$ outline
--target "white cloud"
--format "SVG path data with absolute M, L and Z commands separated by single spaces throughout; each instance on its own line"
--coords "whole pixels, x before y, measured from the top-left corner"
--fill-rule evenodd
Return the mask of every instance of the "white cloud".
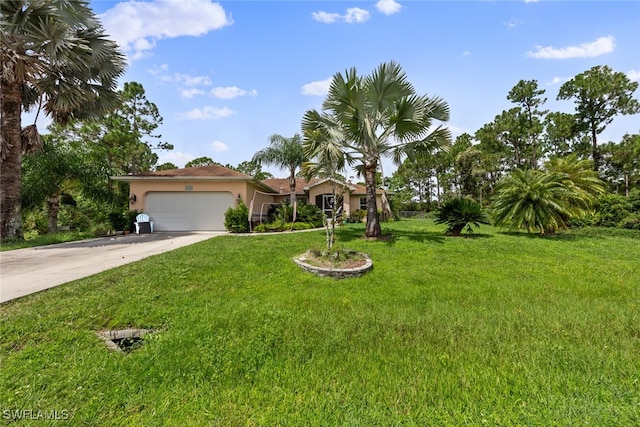
M 184 113 L 179 114 L 178 118 L 181 120 L 203 120 L 218 119 L 228 117 L 235 113 L 227 107 L 219 108 L 210 106 L 206 106 L 202 108 L 197 108 Z
M 209 0 L 164 0 L 142 1 L 131 0 L 118 3 L 100 16 L 106 33 L 122 47 L 133 60 L 146 55 L 155 45 L 158 40 L 183 36 L 201 36 L 213 30 L 219 29 L 233 23 L 232 16 L 228 16 L 220 4 Z
M 180 93 L 183 98 L 188 98 L 188 99 L 192 98 L 197 95 L 203 95 L 204 93 L 203 91 L 196 88 L 189 88 L 187 89 L 182 89 L 181 88 Z
M 632 81 L 640 81 L 640 71 L 638 70 L 629 70 L 626 75 Z
M 370 13 L 366 10 L 358 8 L 348 8 L 345 15 L 341 15 L 336 13 L 330 13 L 321 11 L 319 12 L 313 12 L 312 15 L 313 19 L 320 22 L 325 23 L 343 22 L 350 23 L 362 23 L 367 21 L 370 17 Z
M 462 56 L 469 56 L 471 55 L 471 51 L 464 51 L 462 54 Z
M 152 75 L 156 76 L 164 74 L 167 72 L 169 67 L 168 64 L 162 64 L 159 66 L 155 66 L 151 69 L 147 71 Z
M 176 73 L 172 76 L 168 76 L 169 81 L 173 81 L 178 82 L 184 84 L 188 86 L 200 86 L 204 85 L 205 86 L 213 84 L 211 80 L 208 76 L 194 76 L 186 74 Z
M 522 24 L 523 22 L 522 20 L 515 18 L 513 18 L 503 24 L 510 29 L 514 28 Z
M 220 141 L 214 141 L 211 143 L 211 147 L 213 151 L 220 152 L 228 151 L 228 149 L 229 149 L 227 145 Z
M 321 11 L 319 12 L 313 12 L 312 15 L 313 19 L 320 22 L 325 23 L 331 23 L 342 20 L 342 16 L 336 13 L 329 13 Z
M 257 90 L 247 91 L 234 86 L 231 87 L 215 87 L 210 90 L 209 95 L 220 99 L 232 99 L 241 96 L 250 95 L 254 96 L 257 95 Z
M 380 0 L 376 3 L 376 7 L 378 11 L 386 15 L 391 15 L 400 11 L 402 7 L 399 3 L 394 0 Z
M 532 3 L 537 2 L 540 0 L 524 0 L 525 3 Z
M 563 48 L 556 48 L 552 46 L 543 47 L 541 46 L 536 46 L 536 51 L 531 51 L 527 52 L 527 56 L 535 58 L 548 59 L 562 59 L 577 58 L 596 57 L 613 51 L 615 47 L 615 38 L 612 36 L 598 38 L 595 42 L 584 43 L 577 46 L 570 46 Z
M 350 23 L 362 23 L 367 21 L 370 17 L 370 13 L 364 9 L 356 8 L 348 8 L 345 17 L 345 22 Z
M 328 93 L 332 78 L 328 78 L 328 79 L 320 81 L 313 82 L 303 85 L 301 93 L 305 95 L 320 96 L 326 95 Z
M 568 80 L 568 78 L 555 76 L 555 77 L 552 78 L 551 82 L 547 83 L 548 86 L 561 84 Z

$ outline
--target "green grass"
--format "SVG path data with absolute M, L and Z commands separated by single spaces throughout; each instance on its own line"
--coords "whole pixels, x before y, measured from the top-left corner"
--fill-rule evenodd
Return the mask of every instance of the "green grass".
M 25 234 L 25 238 L 22 240 L 6 239 L 0 242 L 0 251 L 4 251 L 41 246 L 85 239 L 95 237 L 94 233 L 86 232 L 74 232 L 60 232 L 52 234 L 39 235 L 36 233 L 29 233 Z
M 316 426 L 464 425 L 595 425 L 599 426 L 640 425 L 640 232 L 586 229 L 552 237 L 503 232 L 487 226 L 470 238 L 449 238 L 430 220 L 407 220 L 383 226 L 395 236 L 387 242 L 362 240 L 364 225 L 348 224 L 338 231 L 338 246 L 369 253 L 375 269 L 361 278 L 336 281 L 301 271 L 291 259 L 309 248 L 323 248 L 325 231 L 280 235 L 222 236 L 2 305 L 0 328 L 0 410 L 67 410 L 74 425 L 266 425 Z M 125 355 L 108 352 L 94 331 L 132 326 L 158 329 L 138 351 Z

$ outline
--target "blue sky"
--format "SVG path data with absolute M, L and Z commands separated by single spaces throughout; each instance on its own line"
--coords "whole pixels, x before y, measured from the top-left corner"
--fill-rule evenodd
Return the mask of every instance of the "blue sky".
M 195 157 L 207 156 L 220 163 L 236 165 L 266 146 L 270 134 L 291 136 L 300 131 L 301 118 L 307 109 L 320 108 L 332 75 L 354 66 L 360 74 L 368 74 L 381 62 L 392 60 L 399 62 L 418 92 L 446 99 L 451 109 L 450 127 L 455 137 L 463 132 L 472 133 L 512 105 L 505 97 L 518 80 L 536 80 L 548 99 L 545 107 L 552 111 L 573 111 L 573 103 L 555 101 L 561 83 L 596 65 L 607 65 L 636 81 L 640 80 L 640 1 L 357 1 L 245 1 L 169 0 L 137 1 L 95 0 L 89 3 L 102 20 L 107 33 L 122 46 L 129 59 L 127 75 L 121 80 L 142 82 L 149 100 L 156 103 L 165 122 L 158 131 L 176 148 L 168 152 L 159 152 L 160 163 L 169 161 L 181 167 Z M 601 141 L 619 141 L 625 133 L 640 133 L 640 115 L 617 118 L 601 136 Z M 266 168 L 277 176 L 285 176 L 287 172 Z M 394 170 L 388 161 L 386 175 Z

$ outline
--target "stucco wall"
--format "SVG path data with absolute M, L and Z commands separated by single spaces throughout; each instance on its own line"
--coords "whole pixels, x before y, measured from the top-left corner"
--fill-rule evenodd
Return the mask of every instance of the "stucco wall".
M 250 182 L 244 181 L 222 180 L 139 180 L 130 182 L 130 195 L 136 194 L 136 201 L 128 203 L 131 210 L 145 211 L 145 201 L 147 193 L 152 192 L 227 192 L 232 194 L 235 200 L 239 196 L 248 207 L 254 192 L 255 188 Z M 274 197 L 257 194 L 265 200 L 273 200 Z

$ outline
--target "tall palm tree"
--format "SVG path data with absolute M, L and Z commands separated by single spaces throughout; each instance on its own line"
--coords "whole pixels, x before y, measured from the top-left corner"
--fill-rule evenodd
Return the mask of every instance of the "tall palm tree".
M 259 151 L 252 157 L 252 162 L 259 164 L 266 164 L 278 167 L 289 171 L 289 179 L 290 199 L 292 206 L 295 202 L 296 198 L 296 170 L 301 167 L 307 158 L 303 150 L 302 141 L 302 137 L 297 133 L 289 139 L 278 134 L 272 134 L 269 139 L 270 146 Z
M 21 113 L 35 107 L 40 112 L 50 116 L 56 122 L 97 117 L 110 111 L 118 105 L 119 100 L 116 92 L 117 78 L 123 74 L 125 69 L 125 58 L 113 41 L 108 40 L 98 19 L 85 1 L 51 0 L 46 1 L 26 0 L 3 0 L 0 4 L 0 56 L 2 60 L 0 75 L 0 101 L 1 121 L 0 144 L 0 238 L 22 238 L 21 209 L 21 153 L 36 150 L 40 142 L 35 124 L 22 129 Z
M 322 105 L 323 111 L 310 110 L 305 113 L 302 124 L 307 152 L 323 151 L 335 151 L 334 157 L 342 155 L 350 165 L 357 163 L 356 169 L 365 177 L 367 193 L 367 215 L 366 236 L 378 237 L 382 234 L 376 202 L 376 177 L 382 156 L 391 156 L 395 164 L 399 165 L 405 154 L 411 155 L 451 142 L 450 131 L 441 124 L 434 128 L 434 120 L 445 122 L 449 119 L 449 107 L 444 100 L 418 94 L 399 65 L 392 61 L 379 65 L 369 76 L 359 77 L 355 68 L 334 75 L 327 97 Z

